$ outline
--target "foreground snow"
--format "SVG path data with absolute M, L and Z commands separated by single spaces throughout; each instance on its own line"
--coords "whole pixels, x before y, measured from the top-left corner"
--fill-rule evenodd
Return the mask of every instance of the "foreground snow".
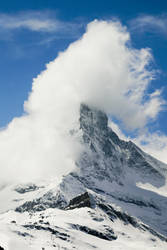
M 6 237 L 3 244 L 3 239 L 1 245 L 8 249 L 19 250 L 28 249 L 41 250 L 43 246 L 46 250 L 52 249 L 78 249 L 82 250 L 91 249 L 109 249 L 130 250 L 152 249 L 165 250 L 167 246 L 167 241 L 161 239 L 147 230 L 142 229 L 124 221 L 118 218 L 117 218 L 112 221 L 110 216 L 101 209 L 97 207 L 95 209 L 84 207 L 82 208 L 78 208 L 71 210 L 49 209 L 40 212 L 32 213 L 24 212 L 26 213 L 19 213 L 12 211 L 10 211 L 0 217 L 0 222 L 1 235 Z M 110 240 L 102 239 L 98 236 L 91 235 L 91 233 L 82 230 L 81 226 L 83 226 L 105 234 L 109 234 L 114 237 Z

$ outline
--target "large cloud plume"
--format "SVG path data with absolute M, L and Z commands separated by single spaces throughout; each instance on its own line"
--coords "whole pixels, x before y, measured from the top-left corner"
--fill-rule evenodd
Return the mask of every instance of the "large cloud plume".
M 50 175 L 61 176 L 75 167 L 75 160 L 81 150 L 77 142 L 69 136 L 69 130 L 77 126 L 79 115 L 79 111 L 80 103 L 86 103 L 101 109 L 111 115 L 113 115 L 122 121 L 126 127 L 134 129 L 143 127 L 149 119 L 155 118 L 160 110 L 163 103 L 161 99 L 158 91 L 150 95 L 145 98 L 145 92 L 150 82 L 154 76 L 154 72 L 148 70 L 147 67 L 152 57 L 150 51 L 146 49 L 137 50 L 132 48 L 130 44 L 130 36 L 126 29 L 118 22 L 108 21 L 99 21 L 95 20 L 88 25 L 85 33 L 81 39 L 71 44 L 67 50 L 59 54 L 57 58 L 46 66 L 46 70 L 41 73 L 37 78 L 33 80 L 32 91 L 24 105 L 26 114 L 19 118 L 15 118 L 8 126 L 8 127 L 0 132 L 0 153 L 1 179 L 7 181 L 18 178 L 21 180 L 26 180 Z

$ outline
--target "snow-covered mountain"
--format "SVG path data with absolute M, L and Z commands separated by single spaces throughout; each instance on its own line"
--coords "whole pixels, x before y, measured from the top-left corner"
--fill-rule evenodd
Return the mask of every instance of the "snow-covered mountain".
M 76 169 L 72 172 L 59 180 L 55 178 L 35 183 L 2 186 L 0 192 L 0 245 L 5 249 L 19 250 L 30 249 L 36 250 L 63 249 L 69 250 L 74 249 L 80 250 L 99 249 L 129 250 L 154 249 L 163 250 L 167 249 L 167 188 L 166 184 L 167 170 L 167 165 L 155 159 L 141 150 L 131 141 L 127 142 L 120 139 L 108 126 L 108 119 L 105 113 L 94 108 L 91 108 L 86 105 L 82 104 L 80 108 L 80 129 L 71 131 L 72 136 L 78 137 L 83 147 L 83 151 L 76 163 Z

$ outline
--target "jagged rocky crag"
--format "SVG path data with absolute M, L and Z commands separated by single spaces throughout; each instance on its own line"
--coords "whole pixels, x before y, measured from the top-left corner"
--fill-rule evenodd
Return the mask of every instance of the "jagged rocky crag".
M 80 110 L 80 126 L 79 131 L 74 131 L 80 135 L 79 139 L 82 144 L 84 149 L 80 157 L 76 163 L 76 169 L 71 173 L 66 176 L 57 184 L 47 185 L 30 184 L 14 187 L 13 190 L 16 196 L 12 210 L 0 215 L 1 223 L 8 223 L 12 232 L 19 237 L 24 238 L 24 241 L 32 245 L 37 241 L 41 248 L 52 249 L 62 247 L 59 249 L 112 249 L 140 249 L 145 246 L 147 250 L 152 249 L 167 249 L 167 216 L 166 212 L 167 204 L 167 194 L 161 195 L 155 192 L 139 187 L 138 183 L 142 185 L 147 183 L 158 189 L 166 185 L 167 166 L 145 153 L 132 142 L 120 140 L 119 138 L 108 125 L 108 120 L 107 115 L 103 112 L 82 104 Z M 41 241 L 41 235 L 45 235 L 43 238 Z M 139 243 L 134 247 L 135 242 Z

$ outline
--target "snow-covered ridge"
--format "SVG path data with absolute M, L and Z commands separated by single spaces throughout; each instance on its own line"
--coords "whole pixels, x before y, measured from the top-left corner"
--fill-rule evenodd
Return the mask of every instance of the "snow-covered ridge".
M 1 207 L 0 222 L 0 232 L 4 235 L 8 235 L 10 241 L 4 245 L 4 249 L 42 249 L 42 247 L 46 249 L 100 249 L 124 249 L 129 250 L 146 248 L 147 250 L 152 249 L 165 250 L 167 246 L 167 191 L 161 195 L 155 191 L 162 187 L 165 191 L 167 166 L 145 153 L 133 143 L 120 140 L 118 136 L 108 126 L 108 119 L 105 113 L 94 108 L 91 108 L 82 103 L 80 110 L 80 131 L 75 131 L 84 149 L 76 163 L 76 169 L 71 173 L 63 177 L 61 181 L 57 182 L 53 179 L 52 182 L 31 183 L 22 185 L 4 187 L 0 192 L 0 201 L 2 204 L 6 196 L 6 203 Z M 154 192 L 141 187 L 148 184 L 154 187 Z M 18 241 L 22 242 L 21 248 Z M 0 241 L 0 246 L 4 243 Z

